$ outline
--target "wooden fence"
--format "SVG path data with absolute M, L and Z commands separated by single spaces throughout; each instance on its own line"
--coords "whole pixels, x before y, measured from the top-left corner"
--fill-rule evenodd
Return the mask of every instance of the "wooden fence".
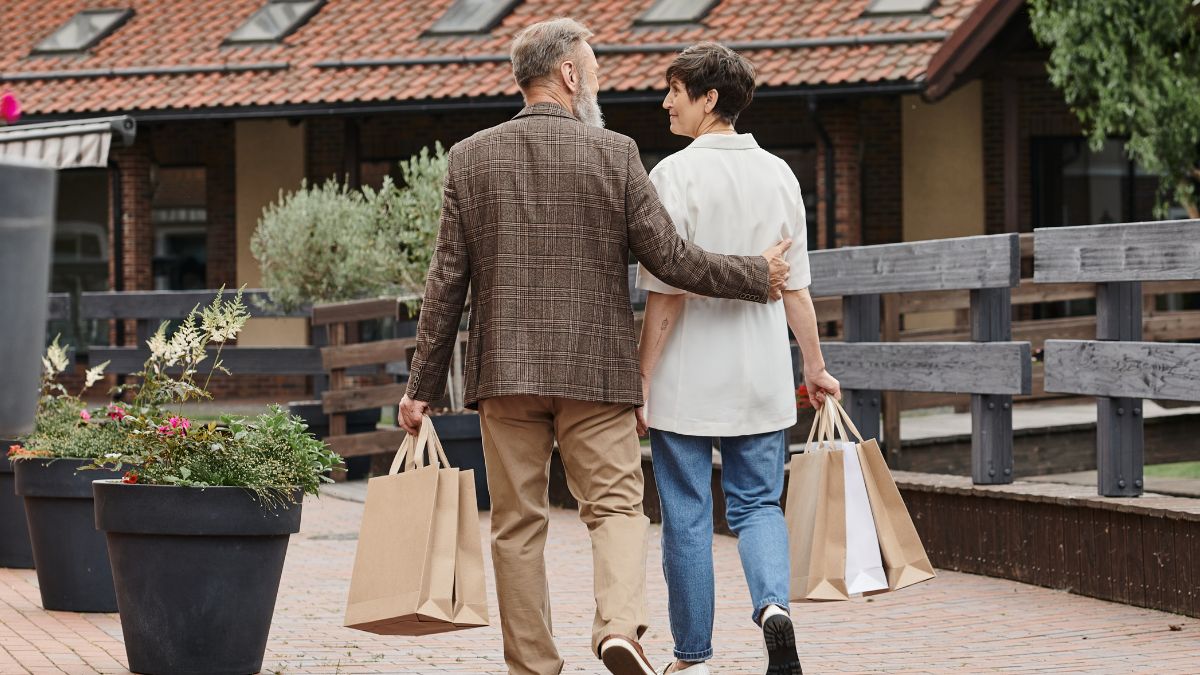
M 1200 220 L 1042 229 L 1035 231 L 1035 279 L 1039 282 L 1096 283 L 1097 287 L 1096 340 L 1051 339 L 1045 343 L 1047 391 L 1097 396 L 1097 444 L 1098 492 L 1105 496 L 1136 496 L 1143 492 L 1143 431 L 1142 398 L 1200 401 L 1200 344 L 1172 344 L 1143 341 L 1143 281 L 1200 280 Z

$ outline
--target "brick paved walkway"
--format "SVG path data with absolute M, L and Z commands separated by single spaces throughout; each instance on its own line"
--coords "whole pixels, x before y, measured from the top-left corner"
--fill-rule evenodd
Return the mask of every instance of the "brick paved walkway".
M 1124 606 L 1001 580 L 945 572 L 935 581 L 872 601 L 794 606 L 806 673 L 853 672 L 924 673 L 928 672 L 1193 673 L 1200 671 L 1200 620 Z M 266 660 L 267 673 L 504 673 L 497 627 L 423 638 L 380 637 L 340 628 L 361 506 L 358 502 L 328 496 L 306 503 L 302 533 L 292 539 Z M 0 569 L 0 673 L 125 673 L 118 616 L 42 612 L 33 571 Z M 587 648 L 591 611 L 590 551 L 585 531 L 570 511 L 556 511 L 552 519 L 549 551 L 556 624 L 568 672 L 603 673 Z M 717 537 L 718 590 L 715 672 L 754 673 L 761 653 L 756 630 L 748 624 L 746 596 L 733 538 Z M 644 642 L 655 663 L 664 662 L 671 650 L 657 545 L 652 546 L 649 579 L 652 627 Z

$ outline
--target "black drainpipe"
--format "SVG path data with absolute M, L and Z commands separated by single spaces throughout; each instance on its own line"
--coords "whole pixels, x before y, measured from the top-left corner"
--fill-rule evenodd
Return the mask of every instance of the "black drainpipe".
M 836 196 L 835 173 L 835 150 L 829 134 L 823 125 L 817 113 L 817 105 L 815 97 L 811 96 L 808 99 L 808 108 L 812 122 L 819 138 L 825 150 L 824 169 L 825 178 L 824 183 L 825 190 L 826 222 L 826 248 L 832 249 L 836 247 Z

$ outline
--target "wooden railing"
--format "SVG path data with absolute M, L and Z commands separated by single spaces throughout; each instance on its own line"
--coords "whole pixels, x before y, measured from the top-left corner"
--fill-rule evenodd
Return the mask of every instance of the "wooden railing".
M 1143 429 L 1142 398 L 1200 401 L 1200 344 L 1170 344 L 1144 340 L 1143 303 L 1143 281 L 1200 280 L 1200 222 L 1194 220 L 1044 229 L 1035 230 L 1035 279 L 1039 282 L 1096 283 L 1095 339 L 1052 339 L 1045 342 L 1047 391 L 1097 396 L 1097 446 L 1098 492 L 1105 496 L 1135 496 L 1143 492 Z
M 88 361 L 93 364 L 110 361 L 107 372 L 122 375 L 140 371 L 149 354 L 146 342 L 162 321 L 183 319 L 196 307 L 211 304 L 217 290 L 192 291 L 153 291 L 85 292 L 74 299 L 69 294 L 50 294 L 50 319 L 55 320 L 133 322 L 135 344 L 131 346 L 87 345 Z M 243 347 L 231 345 L 222 349 L 221 358 L 228 370 L 238 374 L 316 375 L 322 374 L 319 350 L 313 347 Z M 266 292 L 261 290 L 247 290 L 243 298 L 251 317 L 308 317 L 310 310 L 306 307 L 289 312 L 282 312 L 265 305 Z M 237 291 L 225 290 L 224 297 L 231 300 Z

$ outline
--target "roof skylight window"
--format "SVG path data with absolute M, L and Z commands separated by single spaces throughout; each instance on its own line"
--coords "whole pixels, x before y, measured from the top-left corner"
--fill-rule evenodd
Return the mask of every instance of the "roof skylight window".
M 54 32 L 39 43 L 33 50 L 33 54 L 43 54 L 81 52 L 90 48 L 117 29 L 133 14 L 133 10 L 125 7 L 115 9 L 96 9 L 80 11 Z
M 226 43 L 278 42 L 296 30 L 310 19 L 323 4 L 324 0 L 270 0 L 227 38 Z
M 657 0 L 654 5 L 635 20 L 637 24 L 659 24 L 698 23 L 720 0 Z
M 426 35 L 447 35 L 480 34 L 489 32 L 499 24 L 512 10 L 520 0 L 456 0 L 427 32 Z
M 864 12 L 863 16 L 871 16 L 901 14 L 914 14 L 927 13 L 934 4 L 934 0 L 872 0 Z

